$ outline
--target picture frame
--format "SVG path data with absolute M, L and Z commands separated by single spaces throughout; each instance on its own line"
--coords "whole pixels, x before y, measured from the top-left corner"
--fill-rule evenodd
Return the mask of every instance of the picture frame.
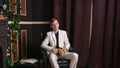
M 21 48 L 22 54 L 22 58 L 26 58 L 27 56 L 27 30 L 21 30 Z
M 20 9 L 21 7 L 20 13 L 22 16 L 26 16 L 27 12 L 26 11 L 26 0 L 20 0 L 20 5 L 21 3 Z

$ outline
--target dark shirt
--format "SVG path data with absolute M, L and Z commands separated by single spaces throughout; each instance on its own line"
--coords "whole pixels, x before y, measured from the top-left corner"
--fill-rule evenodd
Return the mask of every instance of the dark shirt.
M 59 32 L 55 33 L 56 39 L 56 44 L 57 44 L 56 48 L 59 48 L 59 43 L 58 45 L 59 41 L 58 43 L 59 39 L 59 33 L 57 33 Z

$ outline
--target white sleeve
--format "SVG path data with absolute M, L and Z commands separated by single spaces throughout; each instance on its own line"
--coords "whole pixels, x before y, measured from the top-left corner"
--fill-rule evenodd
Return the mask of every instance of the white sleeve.
M 49 36 L 47 32 L 47 35 L 45 39 L 43 41 L 41 45 L 41 47 L 47 49 L 49 51 L 51 51 L 52 47 L 48 45 L 49 43 Z
M 67 32 L 65 30 L 65 46 L 69 51 L 70 45 L 70 43 L 68 39 Z

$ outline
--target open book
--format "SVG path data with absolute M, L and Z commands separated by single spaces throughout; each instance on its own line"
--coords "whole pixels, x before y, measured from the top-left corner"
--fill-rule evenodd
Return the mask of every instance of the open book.
M 35 63 L 39 61 L 36 59 L 21 59 L 20 62 L 21 64 L 28 63 L 34 64 Z

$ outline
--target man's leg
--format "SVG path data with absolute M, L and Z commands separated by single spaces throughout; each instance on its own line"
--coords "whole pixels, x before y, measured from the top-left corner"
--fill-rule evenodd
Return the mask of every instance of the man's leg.
M 54 54 L 52 52 L 49 56 L 49 58 L 52 68 L 59 68 L 59 66 L 57 62 L 58 57 Z
M 66 52 L 64 58 L 71 60 L 70 61 L 70 68 L 76 68 L 77 67 L 78 59 L 78 54 L 76 53 L 70 52 Z

